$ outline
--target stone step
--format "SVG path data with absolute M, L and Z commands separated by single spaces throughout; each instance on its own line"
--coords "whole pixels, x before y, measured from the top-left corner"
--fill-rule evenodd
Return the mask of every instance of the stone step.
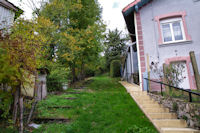
M 145 103 L 141 105 L 143 108 L 156 108 L 163 107 L 163 106 L 157 103 L 150 104 L 146 103 Z
M 148 100 L 144 101 L 136 101 L 140 104 L 139 105 L 143 106 L 141 105 L 148 104 L 155 104 L 155 102 L 151 100 Z
M 141 105 L 148 104 L 154 104 L 157 103 L 153 100 L 141 100 L 139 101 L 140 100 L 136 101 Z
M 198 130 L 193 129 L 189 128 L 161 128 L 161 133 L 200 133 L 200 131 Z
M 148 95 L 144 94 L 131 93 L 130 94 L 136 97 L 141 97 L 139 98 L 146 97 L 150 97 Z
M 133 95 L 133 97 L 137 98 L 135 99 L 144 100 L 150 100 L 152 99 L 148 96 L 139 96 Z
M 177 117 L 178 116 L 174 113 L 149 113 L 148 116 L 152 119 L 176 119 Z
M 135 94 L 147 95 L 147 92 L 137 91 L 130 91 L 130 93 Z
M 159 119 L 154 119 L 153 121 L 156 126 L 161 129 L 162 128 L 186 128 L 187 126 L 187 124 L 185 120 L 173 119 L 163 119 L 157 120 Z
M 153 100 L 149 97 L 141 96 L 134 96 L 133 94 L 133 97 L 137 100 L 141 101 L 144 100 L 144 101 Z
M 167 108 L 163 108 L 159 107 L 157 108 L 143 108 L 144 110 L 147 114 L 152 113 L 169 113 L 169 109 Z

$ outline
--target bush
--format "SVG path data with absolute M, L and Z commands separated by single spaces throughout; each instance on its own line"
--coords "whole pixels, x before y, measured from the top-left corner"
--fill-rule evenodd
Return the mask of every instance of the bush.
M 112 62 L 111 60 L 110 71 L 110 76 L 113 77 L 120 77 L 121 76 L 120 71 L 120 69 L 121 65 L 120 60 L 113 60 Z
M 67 84 L 68 83 L 69 69 L 66 67 L 60 64 L 55 62 L 55 63 L 49 65 L 50 74 L 47 77 L 47 87 L 48 91 L 57 91 L 55 90 L 59 91 L 62 90 L 63 86 L 63 84 Z
M 95 71 L 91 69 L 87 68 L 86 67 L 85 73 L 85 77 L 93 77 L 95 75 Z

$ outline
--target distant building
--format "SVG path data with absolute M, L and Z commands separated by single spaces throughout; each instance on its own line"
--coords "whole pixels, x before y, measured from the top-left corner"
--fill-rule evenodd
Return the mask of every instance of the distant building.
M 16 12 L 20 9 L 19 8 L 15 6 L 15 5 L 10 2 L 6 0 L 0 0 L 0 30 L 4 29 L 11 28 L 9 27 L 13 25 L 11 24 L 13 24 Z
M 195 75 L 191 61 L 189 53 L 193 50 L 195 52 L 198 69 L 200 71 L 200 0 L 136 0 L 124 8 L 122 12 L 129 32 L 132 40 L 132 42 L 136 42 L 137 61 L 133 61 L 133 57 L 131 62 L 138 62 L 138 69 L 141 89 L 143 84 L 143 74 L 148 71 L 149 65 L 157 63 L 159 67 L 162 68 L 163 64 L 169 64 L 173 63 L 185 65 L 185 71 L 183 72 L 184 80 L 179 87 L 186 89 L 197 89 L 196 84 Z M 155 80 L 159 79 L 151 72 L 150 78 Z M 154 89 L 159 89 L 155 84 L 151 84 Z

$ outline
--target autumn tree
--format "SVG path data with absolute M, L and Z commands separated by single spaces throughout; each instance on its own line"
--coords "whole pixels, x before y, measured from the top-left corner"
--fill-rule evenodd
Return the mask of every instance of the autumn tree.
M 20 122 L 20 132 L 23 132 L 23 96 L 22 89 L 25 89 L 23 85 L 27 83 L 32 85 L 32 81 L 30 81 L 30 75 L 37 75 L 37 69 L 45 65 L 46 61 L 47 54 L 49 42 L 51 42 L 51 37 L 47 37 L 46 35 L 55 29 L 54 25 L 48 20 L 41 17 L 34 20 L 30 20 L 30 21 L 22 19 L 17 20 L 14 24 L 11 30 L 11 33 L 7 35 L 1 36 L 0 43 L 0 50 L 3 51 L 3 55 L 0 56 L 0 60 L 3 64 L 0 68 L 0 75 L 3 75 L 0 78 L 0 83 L 8 86 L 9 88 L 4 91 L 10 95 L 15 94 L 13 114 L 13 121 L 15 124 L 17 117 L 17 112 L 19 107 L 20 114 L 19 118 Z M 10 106 L 9 104 L 6 105 Z
M 71 72 L 72 76 L 71 78 L 72 82 L 76 81 L 78 79 L 83 79 L 84 77 L 85 64 L 94 62 L 99 55 L 100 51 L 102 51 L 101 40 L 103 38 L 102 33 L 104 31 L 105 27 L 100 20 L 101 16 L 101 10 L 97 1 L 95 0 L 71 0 L 67 1 L 63 0 L 51 0 L 49 3 L 42 7 L 42 12 L 41 10 L 40 15 L 45 17 L 51 20 L 58 28 L 57 34 L 59 34 L 58 38 L 54 38 L 57 42 L 55 47 L 57 51 L 56 53 L 58 56 L 57 61 L 70 67 Z

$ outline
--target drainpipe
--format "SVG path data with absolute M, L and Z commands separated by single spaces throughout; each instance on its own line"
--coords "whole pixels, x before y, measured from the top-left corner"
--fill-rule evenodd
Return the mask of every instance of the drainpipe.
M 131 66 L 132 70 L 131 68 L 132 72 L 131 70 L 131 77 L 133 83 L 133 75 L 134 71 L 133 58 L 133 45 L 136 43 L 133 43 L 130 48 L 131 58 Z
M 128 76 L 127 73 L 128 75 L 127 70 L 127 62 L 128 60 L 126 58 L 126 78 L 128 83 Z

